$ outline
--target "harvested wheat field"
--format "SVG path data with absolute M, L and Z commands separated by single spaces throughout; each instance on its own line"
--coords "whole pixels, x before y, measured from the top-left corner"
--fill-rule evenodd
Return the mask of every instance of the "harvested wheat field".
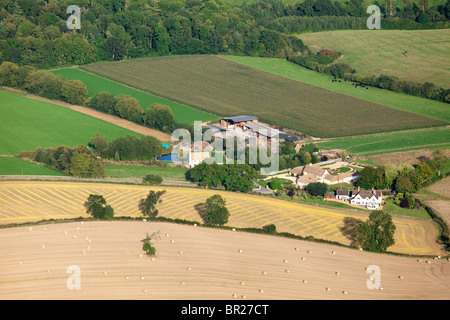
M 444 196 L 446 197 L 450 197 L 450 176 L 449 176 L 434 184 L 430 187 L 428 189 L 433 192 Z
M 110 222 L 78 222 L 0 229 L 0 299 L 154 299 L 175 300 L 182 299 L 197 300 L 218 299 L 222 300 L 329 299 L 450 299 L 450 262 L 444 259 L 426 261 L 418 259 L 371 253 L 340 247 L 272 236 L 175 224 L 138 221 L 114 221 Z M 153 242 L 157 253 L 153 259 L 143 253 L 141 240 L 149 233 L 160 234 Z M 375 289 L 369 289 L 367 284 L 370 274 L 365 270 L 374 264 L 380 268 L 380 282 Z M 72 276 L 72 271 L 79 267 L 79 283 Z
M 82 217 L 87 217 L 84 204 L 90 194 L 100 194 L 104 196 L 108 204 L 114 208 L 116 216 L 140 217 L 139 202 L 148 194 L 149 190 L 167 190 L 162 202 L 158 208 L 160 216 L 171 218 L 201 222 L 201 215 L 206 198 L 220 193 L 226 200 L 231 215 L 227 226 L 242 228 L 247 227 L 260 228 L 269 224 L 275 224 L 278 232 L 287 232 L 305 237 L 310 236 L 347 245 L 351 245 L 352 229 L 357 223 L 367 220 L 369 211 L 334 209 L 308 205 L 254 195 L 205 189 L 173 187 L 152 187 L 129 185 L 59 182 L 24 182 L 12 181 L 0 183 L 0 224 L 24 223 L 46 219 L 60 219 Z M 443 254 L 441 246 L 435 242 L 439 232 L 430 220 L 397 216 L 392 218 L 397 228 L 395 235 L 396 244 L 388 250 L 393 252 L 416 255 L 434 255 Z

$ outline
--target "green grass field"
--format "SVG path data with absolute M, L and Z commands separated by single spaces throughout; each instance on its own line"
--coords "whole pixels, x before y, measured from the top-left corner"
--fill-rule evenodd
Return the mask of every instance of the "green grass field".
M 450 122 L 450 113 L 448 104 L 432 100 L 376 88 L 370 88 L 367 90 L 360 88 L 356 88 L 349 82 L 332 82 L 333 76 L 320 73 L 310 70 L 285 60 L 267 58 L 241 57 L 223 56 L 227 59 L 236 62 L 261 70 L 320 87 L 352 96 L 358 98 L 378 103 L 399 109 L 434 118 Z
M 106 122 L 72 110 L 64 107 L 41 101 L 30 99 L 23 96 L 3 91 L 0 91 L 0 135 L 1 139 L 0 148 L 0 155 L 15 155 L 23 151 L 31 151 L 39 147 L 56 147 L 62 145 L 66 145 L 71 147 L 81 144 L 87 145 L 90 140 L 97 132 L 102 134 L 107 137 L 109 141 L 117 137 L 129 135 L 140 136 L 138 134 Z
M 174 114 L 175 121 L 192 125 L 194 121 L 210 121 L 217 120 L 217 117 L 199 110 L 194 109 L 175 102 L 152 95 L 120 84 L 112 81 L 86 72 L 78 69 L 70 68 L 51 71 L 54 73 L 62 76 L 70 80 L 80 80 L 87 85 L 88 92 L 88 96 L 91 97 L 100 92 L 105 91 L 117 96 L 121 94 L 124 95 L 130 95 L 137 99 L 144 110 L 148 108 L 153 104 L 157 103 L 169 106 Z
M 147 58 L 116 62 L 109 62 L 93 64 L 81 67 L 87 70 L 158 95 L 222 116 L 231 116 L 249 114 L 258 116 L 261 121 L 282 126 L 319 137 L 334 137 L 383 132 L 444 125 L 445 122 L 390 107 L 301 82 L 246 66 L 217 56 L 202 55 Z
M 188 170 L 185 168 L 157 167 L 142 166 L 134 165 L 105 165 L 105 176 L 112 178 L 142 178 L 148 174 L 157 174 L 164 178 L 172 178 L 176 179 L 185 180 L 185 174 Z
M 450 29 L 440 29 L 438 30 L 356 30 L 333 31 L 302 34 L 298 36 L 312 50 L 329 49 L 339 52 L 344 56 L 338 61 L 348 64 L 360 74 L 368 76 L 382 74 L 395 76 L 402 80 L 407 80 L 421 83 L 430 82 L 444 88 L 450 88 L 450 67 L 448 60 L 450 53 Z
M 63 176 L 63 174 L 53 170 L 41 165 L 27 161 L 17 157 L 0 157 L 0 175 L 34 175 L 57 176 Z
M 446 143 L 450 142 L 450 128 L 446 127 L 444 128 L 437 128 L 420 130 L 397 132 L 382 134 L 352 137 L 337 139 L 332 139 L 328 142 L 318 143 L 318 147 L 321 149 L 344 149 L 351 153 L 369 152 L 372 151 L 409 147 L 440 143 Z

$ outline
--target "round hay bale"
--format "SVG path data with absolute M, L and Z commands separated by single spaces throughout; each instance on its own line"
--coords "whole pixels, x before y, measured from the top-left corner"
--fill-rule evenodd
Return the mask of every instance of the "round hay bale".
M 62 232 L 66 235 L 68 235 L 68 232 L 66 231 Z
M 185 253 L 183 251 L 179 251 L 179 254 L 182 255 Z
M 241 295 L 242 299 L 246 299 L 247 298 L 246 295 Z
M 41 247 L 44 248 L 46 247 L 45 244 L 42 244 Z
M 138 254 L 138 257 L 141 258 L 144 256 L 142 254 Z
M 288 263 L 288 260 L 284 260 L 286 259 L 282 260 L 283 262 L 284 263 Z
M 263 275 L 267 275 L 267 272 L 265 271 L 262 272 Z
M 306 280 L 301 281 L 306 284 L 309 282 Z
M 84 250 L 82 250 L 82 254 L 86 255 L 86 251 Z
M 335 272 L 336 275 L 340 275 L 340 272 Z
M 156 260 L 153 256 L 151 259 L 152 263 L 153 262 Z
M 337 253 L 334 251 L 330 252 L 334 255 Z
M 264 290 L 263 289 L 259 289 L 259 293 L 264 293 Z
M 238 253 L 241 253 L 244 252 L 240 249 L 238 249 Z
M 73 239 L 77 239 L 77 236 L 75 235 L 73 235 Z
M 44 227 L 43 230 L 44 232 L 48 231 L 48 229 Z
M 399 274 L 398 279 L 402 279 L 400 280 L 404 279 L 404 277 L 400 275 Z
M 180 284 L 181 286 L 185 286 L 185 282 L 180 282 Z
M 172 244 L 176 242 L 174 240 L 170 240 L 171 245 Z
M 194 223 L 194 227 L 197 227 L 197 223 Z
M 240 282 L 240 285 L 245 286 L 245 282 Z
M 31 231 L 32 231 L 32 227 L 29 227 L 28 230 Z
M 187 271 L 191 271 L 193 269 L 191 267 L 187 267 Z
M 143 218 L 145 219 L 142 219 L 143 222 L 147 222 L 147 219 Z
M 237 298 L 237 295 L 236 294 L 232 294 L 233 299 L 234 298 Z
M 342 291 L 342 294 L 347 295 L 347 291 Z
M 301 257 L 301 260 L 304 261 L 307 259 L 305 257 Z
M 84 225 L 84 222 L 82 221 L 79 223 L 82 225 Z
M 147 294 L 148 292 L 147 288 L 146 290 L 145 288 L 143 291 L 144 294 Z
M 140 280 L 144 280 L 145 278 L 146 277 L 142 276 L 141 275 Z
M 130 279 L 128 275 L 127 277 L 126 275 L 125 280 L 129 280 Z
M 327 286 L 326 291 L 331 291 L 331 288 L 328 287 Z
M 169 233 L 168 235 L 166 232 L 165 237 L 169 237 Z
M 102 273 L 105 275 L 103 276 L 107 276 L 108 275 L 107 272 Z
M 295 248 L 295 251 L 299 251 L 300 249 L 299 248 Z
M 235 231 L 237 230 L 234 228 L 232 228 L 233 233 Z
M 287 269 L 286 268 L 285 273 L 290 273 L 290 271 L 291 270 Z

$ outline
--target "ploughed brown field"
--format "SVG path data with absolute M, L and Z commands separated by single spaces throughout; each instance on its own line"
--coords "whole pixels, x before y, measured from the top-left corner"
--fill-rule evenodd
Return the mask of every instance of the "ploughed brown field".
M 340 247 L 272 236 L 173 224 L 138 221 L 114 221 L 110 222 L 78 222 L 9 228 L 0 230 L 0 299 L 163 299 L 167 300 L 186 299 L 204 300 L 211 299 L 242 300 L 313 299 L 450 299 L 450 262 L 445 259 L 429 260 L 380 254 L 376 254 Z M 144 254 L 141 241 L 149 231 L 159 236 L 153 242 L 157 251 L 153 260 Z M 379 289 L 369 289 L 367 282 L 371 266 L 379 266 Z M 70 286 L 76 284 L 70 266 L 79 268 L 79 290 Z
M 198 55 L 192 56 L 158 57 L 116 62 L 98 63 L 80 67 L 85 70 L 142 90 L 221 116 L 233 116 L 247 114 L 258 116 L 264 122 L 279 125 L 315 136 L 324 137 L 346 136 L 445 125 L 446 122 L 360 99 L 259 70 L 215 56 Z

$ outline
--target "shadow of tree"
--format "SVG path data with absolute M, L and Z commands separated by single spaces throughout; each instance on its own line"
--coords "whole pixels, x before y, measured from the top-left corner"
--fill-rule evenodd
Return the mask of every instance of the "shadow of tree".
M 139 201 L 138 207 L 142 214 L 143 214 L 145 217 L 146 213 L 145 198 L 141 199 Z
M 339 227 L 339 228 L 341 232 L 345 237 L 351 241 L 351 246 L 355 246 L 356 235 L 355 228 L 358 225 L 364 221 L 361 220 L 356 218 L 350 217 L 345 217 L 343 220 L 343 226 Z
M 197 212 L 201 218 L 203 220 L 204 220 L 206 211 L 206 204 L 204 203 L 199 203 L 194 205 L 194 208 Z

